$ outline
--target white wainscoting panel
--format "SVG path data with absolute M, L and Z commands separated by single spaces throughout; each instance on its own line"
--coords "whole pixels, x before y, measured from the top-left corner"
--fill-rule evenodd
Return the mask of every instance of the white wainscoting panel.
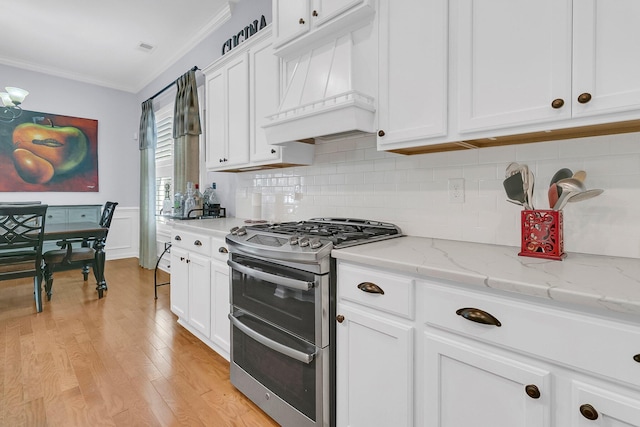
M 123 207 L 117 206 L 110 228 L 105 249 L 107 260 L 124 258 L 139 257 L 139 207 Z

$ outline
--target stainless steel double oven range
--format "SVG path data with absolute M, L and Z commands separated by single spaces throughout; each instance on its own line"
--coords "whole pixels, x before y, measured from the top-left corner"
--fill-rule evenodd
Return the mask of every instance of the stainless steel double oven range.
M 393 224 L 353 219 L 316 218 L 307 221 L 272 224 L 256 224 L 232 229 L 226 240 L 229 250 L 231 314 L 231 383 L 284 427 L 335 426 L 335 308 L 336 293 L 335 262 L 330 256 L 331 250 L 401 236 L 401 230 Z

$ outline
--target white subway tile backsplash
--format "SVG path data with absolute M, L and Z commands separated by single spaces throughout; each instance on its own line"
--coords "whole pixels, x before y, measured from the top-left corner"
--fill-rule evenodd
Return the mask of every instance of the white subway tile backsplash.
M 562 167 L 587 171 L 587 188 L 602 188 L 606 191 L 599 197 L 567 205 L 564 214 L 565 247 L 567 252 L 579 252 L 640 258 L 640 133 L 597 137 L 409 156 L 377 151 L 375 135 L 317 143 L 314 165 L 269 171 L 247 172 L 236 175 L 236 217 L 252 217 L 251 193 L 262 193 L 262 217 L 272 221 L 302 220 L 314 217 L 350 217 L 371 219 L 395 223 L 410 235 L 514 246 L 514 251 L 520 251 L 520 207 L 507 202 L 503 186 L 505 166 L 512 161 L 527 164 L 534 173 L 536 180 L 534 200 L 536 208 L 547 208 L 547 189 L 552 175 Z M 461 204 L 449 203 L 448 182 L 449 178 L 464 178 L 465 201 Z

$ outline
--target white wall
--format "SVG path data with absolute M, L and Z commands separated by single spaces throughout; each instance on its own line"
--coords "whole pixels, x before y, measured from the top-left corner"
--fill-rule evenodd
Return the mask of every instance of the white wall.
M 376 151 L 375 136 L 317 144 L 314 165 L 273 171 L 246 172 L 238 175 L 236 198 L 236 213 L 238 217 L 252 218 L 251 197 L 254 192 L 261 193 L 263 218 L 276 221 L 299 220 L 315 217 L 353 217 L 391 222 L 400 226 L 409 235 L 514 246 L 520 246 L 520 207 L 507 202 L 502 182 L 506 165 L 512 161 L 529 164 L 537 180 L 534 199 L 536 208 L 547 208 L 547 191 L 551 176 L 561 167 L 587 171 L 587 188 L 603 188 L 605 192 L 596 198 L 568 205 L 564 210 L 565 251 L 640 258 L 640 133 L 511 146 L 409 156 Z M 465 201 L 461 204 L 449 203 L 448 178 L 464 178 Z

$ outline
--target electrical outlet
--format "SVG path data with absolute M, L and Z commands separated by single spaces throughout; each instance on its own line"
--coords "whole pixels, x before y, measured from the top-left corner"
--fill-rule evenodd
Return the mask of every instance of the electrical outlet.
M 449 203 L 464 203 L 464 178 L 452 178 L 448 180 L 448 189 Z

